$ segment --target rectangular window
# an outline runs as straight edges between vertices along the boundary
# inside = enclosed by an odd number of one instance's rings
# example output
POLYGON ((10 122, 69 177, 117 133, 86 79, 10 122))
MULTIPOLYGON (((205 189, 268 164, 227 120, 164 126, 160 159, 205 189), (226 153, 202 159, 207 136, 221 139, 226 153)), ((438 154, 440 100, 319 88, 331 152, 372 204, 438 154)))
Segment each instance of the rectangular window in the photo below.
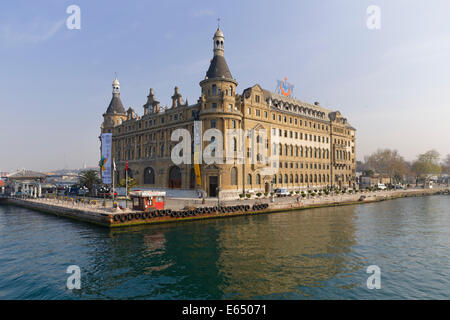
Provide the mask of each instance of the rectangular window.
POLYGON ((217 108, 217 103, 212 103, 212 108, 215 109, 217 108))
POLYGON ((216 120, 211 120, 210 124, 211 126, 211 128, 216 128, 216 120))

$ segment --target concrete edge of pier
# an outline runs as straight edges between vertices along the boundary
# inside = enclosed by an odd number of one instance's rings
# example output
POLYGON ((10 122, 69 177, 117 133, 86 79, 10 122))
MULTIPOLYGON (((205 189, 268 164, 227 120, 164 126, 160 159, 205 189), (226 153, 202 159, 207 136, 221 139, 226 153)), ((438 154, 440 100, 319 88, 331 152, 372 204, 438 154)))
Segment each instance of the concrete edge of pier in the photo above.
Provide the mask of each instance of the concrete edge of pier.
MULTIPOLYGON (((202 214, 194 216, 182 217, 173 217, 169 216, 161 217, 154 217, 123 222, 118 221, 114 221, 114 213, 97 209, 84 208, 47 202, 40 199, 10 198, 3 198, 2 201, 9 204, 68 218, 91 223, 101 226, 112 228, 134 226, 148 224, 157 224, 175 222, 184 222, 240 216, 251 216, 257 214, 266 214, 278 212, 297 211, 309 209, 342 206, 377 202, 407 197, 413 197, 440 194, 449 194, 450 189, 445 188, 443 189, 405 190, 401 191, 386 192, 379 194, 375 193, 370 195, 360 194, 349 195, 344 199, 338 200, 330 198, 316 199, 316 203, 309 201, 295 201, 283 203, 270 203, 268 209, 220 213, 202 214), (361 196, 366 196, 363 200, 361 196)), ((241 203, 245 204, 245 201, 241 203)))

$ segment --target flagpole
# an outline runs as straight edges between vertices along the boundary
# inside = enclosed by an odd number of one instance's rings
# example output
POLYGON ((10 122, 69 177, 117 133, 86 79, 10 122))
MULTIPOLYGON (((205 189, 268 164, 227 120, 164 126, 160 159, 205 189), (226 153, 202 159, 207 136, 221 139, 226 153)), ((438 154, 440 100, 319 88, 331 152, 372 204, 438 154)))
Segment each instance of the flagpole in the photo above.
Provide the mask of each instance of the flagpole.
POLYGON ((114 158, 111 160, 113 160, 113 164, 112 181, 112 205, 114 208, 114 200, 115 192, 114 181, 115 183, 114 178, 116 169, 115 162, 114 158))
POLYGON ((128 162, 126 162, 126 208, 127 208, 128 192, 128 162))

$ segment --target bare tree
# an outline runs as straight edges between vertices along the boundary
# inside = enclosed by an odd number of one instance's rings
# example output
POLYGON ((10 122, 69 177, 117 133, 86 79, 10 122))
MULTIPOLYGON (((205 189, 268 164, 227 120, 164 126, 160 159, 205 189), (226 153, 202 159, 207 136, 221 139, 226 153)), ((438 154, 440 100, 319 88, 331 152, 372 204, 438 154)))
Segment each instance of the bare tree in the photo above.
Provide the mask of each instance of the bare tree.
POLYGON ((379 149, 371 155, 365 157, 365 161, 369 168, 380 174, 387 175, 395 182, 399 182, 403 180, 403 176, 409 172, 409 168, 408 163, 404 159, 398 152, 397 150, 383 149, 379 149))

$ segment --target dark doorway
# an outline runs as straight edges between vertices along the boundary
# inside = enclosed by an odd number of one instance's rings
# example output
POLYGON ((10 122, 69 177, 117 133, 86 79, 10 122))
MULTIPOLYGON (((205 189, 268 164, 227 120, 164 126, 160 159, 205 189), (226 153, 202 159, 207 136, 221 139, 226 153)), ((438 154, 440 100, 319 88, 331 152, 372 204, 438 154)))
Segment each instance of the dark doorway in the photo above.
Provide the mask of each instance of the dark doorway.
POLYGON ((190 189, 194 189, 196 184, 196 179, 195 172, 194 168, 191 168, 190 175, 190 189))
POLYGON ((267 182, 265 184, 265 192, 269 193, 271 191, 270 188, 270 184, 271 183, 267 182))
POLYGON ((182 184, 181 171, 179 167, 175 166, 169 170, 169 188, 180 189, 182 184))
POLYGON ((217 190, 216 190, 218 186, 218 177, 216 176, 210 176, 209 179, 209 196, 212 197, 216 197, 217 195, 217 190))

